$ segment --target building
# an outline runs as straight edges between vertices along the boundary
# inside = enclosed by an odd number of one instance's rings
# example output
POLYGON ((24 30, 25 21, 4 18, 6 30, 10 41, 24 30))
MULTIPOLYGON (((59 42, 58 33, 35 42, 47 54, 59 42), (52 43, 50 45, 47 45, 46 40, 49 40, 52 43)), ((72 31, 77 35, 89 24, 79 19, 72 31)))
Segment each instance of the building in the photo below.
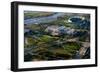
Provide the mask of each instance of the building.
POLYGON ((63 26, 51 25, 53 26, 49 26, 44 30, 54 36, 65 35, 73 35, 75 31, 75 29, 68 28, 64 26, 63 26))

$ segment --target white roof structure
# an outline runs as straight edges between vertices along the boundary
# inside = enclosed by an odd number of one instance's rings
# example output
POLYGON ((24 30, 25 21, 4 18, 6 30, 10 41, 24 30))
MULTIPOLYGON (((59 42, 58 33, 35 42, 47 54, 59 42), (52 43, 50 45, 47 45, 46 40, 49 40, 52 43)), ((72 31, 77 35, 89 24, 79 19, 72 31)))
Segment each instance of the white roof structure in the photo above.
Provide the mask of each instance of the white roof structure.
POLYGON ((68 28, 64 26, 60 26, 52 25, 53 26, 48 26, 45 31, 51 33, 51 35, 55 35, 54 36, 62 34, 69 34, 69 35, 74 33, 75 29, 68 28))

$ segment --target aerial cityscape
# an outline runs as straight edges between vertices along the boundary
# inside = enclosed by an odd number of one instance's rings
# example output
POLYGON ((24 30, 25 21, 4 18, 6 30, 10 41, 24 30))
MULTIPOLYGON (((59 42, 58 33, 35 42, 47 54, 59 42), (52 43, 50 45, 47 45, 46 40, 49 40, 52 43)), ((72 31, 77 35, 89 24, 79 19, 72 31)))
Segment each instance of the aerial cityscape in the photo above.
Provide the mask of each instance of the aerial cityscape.
POLYGON ((90 14, 79 13, 75 13, 57 12, 48 12, 30 11, 24 11, 24 45, 24 62, 35 61, 46 61, 61 60, 65 60, 82 59, 90 59, 90 49, 91 51, 90 44, 90 14))

